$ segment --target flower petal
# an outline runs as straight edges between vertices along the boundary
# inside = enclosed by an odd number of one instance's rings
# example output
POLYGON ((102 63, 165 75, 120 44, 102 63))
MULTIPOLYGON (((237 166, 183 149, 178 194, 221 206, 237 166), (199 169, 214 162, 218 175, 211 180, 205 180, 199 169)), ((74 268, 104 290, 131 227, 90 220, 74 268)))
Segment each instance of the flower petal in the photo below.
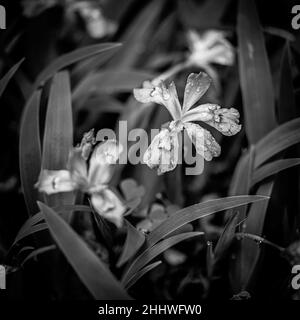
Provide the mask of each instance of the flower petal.
POLYGON ((198 73, 200 74, 191 73, 188 77, 185 88, 184 96, 183 109, 183 113, 187 112, 205 93, 208 89, 211 83, 211 79, 206 73, 202 72, 198 73))
POLYGON ((167 108, 174 120, 178 120, 181 116, 181 107, 179 102, 175 84, 172 82, 167 89, 165 84, 162 80, 159 85, 155 86, 149 86, 149 83, 146 83, 142 89, 133 89, 134 96, 139 102, 144 103, 156 103, 164 106, 167 108))
POLYGON ((209 131, 196 124, 192 123, 185 123, 184 126, 188 134, 188 135, 195 146, 197 153, 199 153, 205 160, 210 161, 211 161, 213 157, 215 157, 219 156, 221 152, 221 148, 209 131))
POLYGON ((178 162, 179 152, 179 148, 178 131, 176 130, 168 131, 170 130, 165 128, 160 131, 160 133, 156 135, 148 148, 145 153, 143 157, 143 161, 152 169, 157 169, 158 176, 175 168, 178 162))
POLYGON ((223 134, 227 136, 231 136, 237 134, 241 130, 241 126, 239 123, 239 117, 240 117, 239 113, 236 109, 232 108, 229 109, 225 108, 221 108, 220 106, 213 104, 203 104, 187 112, 184 116, 182 121, 186 122, 197 121, 201 121, 206 123, 215 128, 223 134))
POLYGON ((80 144, 78 147, 82 152, 82 157, 86 160, 88 159, 92 151, 94 144, 95 146, 96 140, 94 134, 94 129, 91 129, 91 130, 85 133, 84 134, 80 144))
POLYGON ((63 192, 68 192, 72 191, 77 187, 75 182, 72 180, 71 173, 67 170, 42 170, 39 177, 38 181, 35 185, 36 189, 37 187, 40 192, 43 192, 47 194, 53 194, 63 192))
POLYGON ((121 227, 123 223, 123 216, 126 210, 125 206, 122 203, 115 193, 110 190, 110 189, 107 188, 102 191, 101 192, 92 194, 91 199, 92 204, 95 210, 102 216, 113 223, 118 227, 121 227))
POLYGON ((210 64, 215 63, 223 65, 233 65, 235 57, 234 49, 230 42, 226 39, 226 35, 224 32, 217 30, 209 30, 204 32, 200 35, 194 31, 189 31, 188 36, 189 45, 190 49, 190 54, 189 59, 190 63, 198 66, 203 67, 210 64))
POLYGON ((94 190, 98 188, 102 189, 103 185, 107 184, 110 180, 113 172, 113 168, 111 165, 116 163, 119 157, 123 150, 123 146, 115 140, 108 140, 99 144, 94 150, 90 160, 90 164, 88 174, 88 179, 90 188, 94 190))
POLYGON ((86 161, 83 157, 82 154, 82 150, 79 148, 74 148, 70 153, 67 165, 67 169, 68 169, 71 175, 72 180, 75 182, 78 187, 84 191, 87 187, 88 183, 87 169, 87 165, 86 161))

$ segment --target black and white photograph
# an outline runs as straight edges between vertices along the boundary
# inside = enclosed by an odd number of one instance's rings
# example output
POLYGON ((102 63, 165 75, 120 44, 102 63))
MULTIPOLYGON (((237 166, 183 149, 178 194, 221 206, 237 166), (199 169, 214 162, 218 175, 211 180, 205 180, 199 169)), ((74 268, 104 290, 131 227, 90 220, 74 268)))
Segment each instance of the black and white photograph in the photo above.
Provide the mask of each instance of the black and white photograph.
POLYGON ((241 304, 300 301, 300 1, 213 0, 0 0, 0 125, 1 137, 0 174, 0 305, 19 306, 12 301, 29 300, 32 310, 40 307, 44 301, 63 304, 75 300, 73 312, 85 301, 91 315, 88 319, 143 319, 173 317, 205 319, 206 306, 222 313, 217 303, 230 304, 230 310, 241 304))

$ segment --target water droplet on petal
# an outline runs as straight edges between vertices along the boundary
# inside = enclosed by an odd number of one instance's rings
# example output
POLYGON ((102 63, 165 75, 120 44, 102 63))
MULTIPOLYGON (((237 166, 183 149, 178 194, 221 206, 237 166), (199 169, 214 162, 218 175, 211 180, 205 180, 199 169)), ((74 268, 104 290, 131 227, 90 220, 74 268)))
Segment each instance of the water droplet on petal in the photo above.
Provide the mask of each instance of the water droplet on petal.
POLYGON ((150 96, 153 97, 155 96, 155 88, 152 92, 151 90, 150 96))
POLYGON ((164 93, 163 95, 163 99, 166 100, 168 100, 170 98, 170 94, 168 93, 164 93))

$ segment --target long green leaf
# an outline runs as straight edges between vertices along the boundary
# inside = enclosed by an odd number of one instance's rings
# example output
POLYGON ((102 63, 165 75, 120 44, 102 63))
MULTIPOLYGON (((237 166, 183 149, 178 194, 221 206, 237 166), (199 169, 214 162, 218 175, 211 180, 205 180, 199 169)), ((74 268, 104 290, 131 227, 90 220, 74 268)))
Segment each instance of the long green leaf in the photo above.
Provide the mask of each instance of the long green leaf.
POLYGON ((275 102, 273 90, 271 73, 264 41, 263 33, 260 26, 259 20, 253 0, 240 0, 237 27, 239 50, 239 66, 244 110, 246 122, 246 131, 250 143, 255 143, 276 126, 275 111, 275 102))
MULTIPOLYGON (((248 194, 250 193, 251 182, 252 178, 254 161, 255 157, 255 146, 250 146, 248 153, 244 154, 238 163, 237 167, 236 167, 231 185, 229 194, 235 196, 237 195, 248 194)), ((226 216, 231 216, 237 214, 238 216, 238 223, 242 222, 246 217, 247 209, 247 205, 243 205, 243 206, 230 209, 226 216)))
MULTIPOLYGON (((37 224, 44 220, 44 215, 40 212, 38 212, 27 220, 24 224, 20 229, 11 247, 11 248, 18 242, 28 235, 34 233, 35 231, 32 232, 32 228, 37 224)), ((57 206, 52 209, 59 213, 74 211, 88 212, 92 212, 92 210, 90 207, 81 205, 67 205, 63 206, 57 206)))
POLYGON ((102 51, 101 54, 97 54, 97 55, 79 62, 74 68, 72 71, 71 76, 72 81, 75 85, 86 76, 91 72, 95 72, 95 70, 97 70, 110 60, 115 53, 120 49, 120 44, 115 44, 117 45, 113 46, 108 50, 102 51))
POLYGON ((34 188, 34 184, 37 182, 41 166, 41 152, 39 126, 39 112, 41 92, 36 90, 32 97, 25 106, 25 110, 22 116, 21 122, 19 146, 19 160, 21 184, 27 208, 29 216, 34 215, 38 210, 36 202, 39 198, 38 190, 34 188))
POLYGON ((12 247, 14 246, 20 241, 28 236, 40 231, 46 230, 48 228, 46 223, 40 223, 32 226, 28 229, 24 230, 22 233, 18 234, 13 244, 12 243, 12 247))
POLYGON ((255 148, 254 146, 250 146, 249 151, 242 156, 239 161, 235 169, 233 177, 230 186, 229 195, 235 196, 236 195, 248 194, 250 190, 252 176, 253 172, 253 168, 255 156, 255 148))
POLYGON ((124 247, 121 255, 118 261, 117 266, 119 267, 121 266, 134 256, 134 255, 141 247, 145 241, 145 237, 143 233, 140 232, 126 220, 125 220, 127 228, 127 235, 124 247))
POLYGON ((255 169, 261 165, 275 155, 290 147, 291 146, 296 144, 300 142, 300 129, 299 131, 300 123, 300 117, 295 119, 287 122, 279 126, 268 134, 257 143, 256 148, 256 155, 254 165, 255 169))
POLYGON ((271 176, 277 173, 287 169, 295 166, 300 165, 300 158, 293 158, 291 159, 280 159, 267 164, 260 167, 254 172, 253 180, 252 181, 252 185, 254 185, 271 176))
POLYGON ((145 72, 134 70, 118 70, 108 69, 92 74, 85 78, 79 84, 75 89, 73 95, 73 100, 77 100, 83 96, 88 95, 94 92, 101 92, 110 93, 132 91, 133 88, 141 86, 142 82, 153 78, 153 74, 145 72))
POLYGON ((128 289, 133 286, 136 282, 146 274, 158 266, 162 263, 162 261, 158 261, 151 264, 150 264, 139 271, 127 282, 126 289, 128 289))
POLYGON ((216 244, 214 252, 215 260, 216 261, 222 258, 227 252, 230 247, 235 236, 235 232, 237 227, 238 221, 238 215, 234 214, 232 214, 229 218, 219 239, 218 240, 217 244, 216 244))
POLYGON ((39 202, 38 204, 45 217, 51 233, 55 241, 83 283, 91 293, 96 300, 126 300, 131 299, 121 285, 107 268, 95 254, 66 222, 58 216, 59 215, 50 208, 44 204, 39 202))
MULTIPOLYGON (((241 249, 242 254, 241 265, 241 276, 240 281, 235 284, 240 286, 236 292, 246 289, 253 275, 256 265, 258 261, 260 252, 258 246, 251 242, 242 240, 241 243, 242 244, 241 249)), ((268 206, 268 202, 254 203, 251 207, 249 211, 243 232, 247 233, 251 233, 259 235, 262 235, 263 230, 268 206)), ((274 180, 263 184, 258 188, 257 193, 270 197, 272 193, 274 184, 274 180)))
POLYGON ((43 253, 45 253, 55 249, 56 247, 55 245, 51 245, 49 246, 43 247, 32 251, 21 263, 22 266, 24 266, 24 264, 30 260, 30 259, 35 258, 39 255, 43 253))
POLYGON ((24 58, 17 63, 9 70, 8 71, 0 80, 0 97, 1 97, 3 93, 9 82, 14 75, 17 71, 24 60, 24 58))
MULTIPOLYGON (((72 119, 71 96, 69 73, 64 71, 55 75, 50 91, 46 117, 45 130, 44 134, 42 160, 42 169, 57 170, 66 168, 69 153, 73 145, 73 126, 72 119)), ((66 194, 56 194, 46 197, 48 205, 55 206, 65 204, 72 204, 75 198, 71 192, 66 194)))
POLYGON ((101 44, 97 44, 77 49, 69 53, 60 56, 56 59, 41 72, 38 76, 35 82, 34 87, 35 88, 42 84, 47 80, 53 76, 56 72, 66 67, 83 59, 88 58, 92 56, 97 55, 120 46, 120 44, 116 43, 105 43, 101 44))
POLYGON ((233 197, 221 198, 214 200, 207 201, 202 203, 196 204, 178 211, 169 217, 161 224, 150 233, 147 239, 147 242, 150 248, 151 247, 174 231, 178 229, 184 225, 193 221, 207 216, 216 213, 216 212, 225 210, 243 205, 259 201, 264 201, 269 198, 262 196, 235 196, 233 197))
POLYGON ((133 276, 144 267, 153 259, 166 250, 184 240, 189 239, 193 237, 203 235, 203 232, 188 232, 190 233, 185 233, 174 236, 166 239, 160 242, 154 246, 149 248, 139 255, 132 263, 124 275, 122 279, 122 283, 126 286, 133 276))
POLYGON ((297 113, 296 110, 297 110, 294 95, 293 81, 292 74, 290 59, 290 54, 289 41, 287 41, 283 51, 280 68, 280 81, 278 111, 278 117, 281 124, 285 122, 293 119, 297 113))

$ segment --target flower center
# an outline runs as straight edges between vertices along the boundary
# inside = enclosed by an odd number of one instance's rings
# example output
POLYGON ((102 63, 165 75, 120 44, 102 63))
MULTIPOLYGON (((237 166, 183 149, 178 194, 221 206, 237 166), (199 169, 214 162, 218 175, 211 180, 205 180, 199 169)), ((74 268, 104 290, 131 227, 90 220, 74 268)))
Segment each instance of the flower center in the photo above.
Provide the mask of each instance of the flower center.
POLYGON ((182 121, 180 120, 174 120, 176 121, 171 121, 169 125, 169 127, 170 131, 176 130, 174 131, 181 132, 183 130, 184 126, 182 121))

